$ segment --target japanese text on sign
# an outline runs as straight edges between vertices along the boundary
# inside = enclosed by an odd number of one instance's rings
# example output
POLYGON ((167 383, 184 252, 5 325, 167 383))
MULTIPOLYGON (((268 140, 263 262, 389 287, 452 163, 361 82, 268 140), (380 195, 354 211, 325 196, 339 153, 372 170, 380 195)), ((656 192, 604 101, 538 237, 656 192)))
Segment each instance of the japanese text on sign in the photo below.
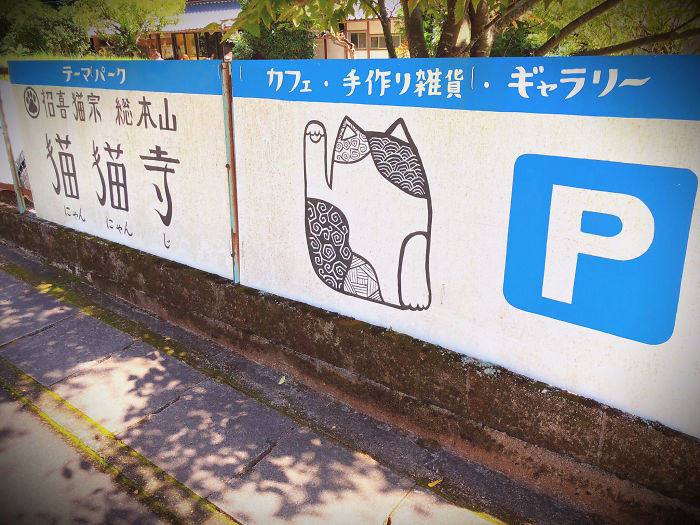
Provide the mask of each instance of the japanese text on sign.
MULTIPOLYGON (((113 111, 106 105, 101 106, 103 96, 90 92, 41 89, 40 98, 32 86, 25 88, 25 108, 30 118, 37 118, 43 109, 46 118, 100 124, 103 118, 103 111, 109 110, 115 113, 114 123, 118 126, 134 126, 131 101, 126 96, 116 96, 113 111), (70 96, 72 103, 66 104, 70 96)), ((99 178, 97 191, 94 196, 102 208, 109 203, 110 209, 128 213, 130 209, 127 179, 127 168, 122 159, 127 147, 125 142, 93 139, 91 147, 92 166, 99 178)), ((79 185, 80 174, 76 168, 76 156, 82 153, 76 152, 69 133, 44 133, 46 157, 49 161, 53 170, 52 186, 54 193, 67 199, 94 198, 80 194, 79 185)), ((153 208, 165 228, 170 226, 173 216, 173 201, 168 176, 176 173, 173 166, 180 163, 179 159, 171 155, 158 143, 140 155, 144 165, 136 169, 162 174, 162 181, 153 181, 155 196, 161 208, 153 208)), ((173 132, 177 132, 177 115, 172 111, 167 97, 162 98, 162 111, 158 109, 161 105, 150 100, 143 94, 138 102, 139 109, 135 127, 173 132)), ((133 236, 133 232, 129 229, 128 220, 105 217, 105 227, 109 230, 115 230, 124 235, 133 236)), ((86 222, 82 208, 71 207, 65 204, 64 215, 86 222)), ((163 243, 166 249, 171 247, 171 242, 164 230, 163 243)))
MULTIPOLYGON (((463 95, 464 70, 460 68, 444 69, 437 68, 419 69, 412 72, 394 72, 377 68, 371 69, 361 76, 355 68, 351 68, 341 82, 347 98, 353 96, 357 90, 365 90, 368 96, 403 96, 408 93, 420 97, 440 97, 461 99, 463 95)), ((618 82, 621 76, 618 68, 611 68, 606 71, 607 79, 602 85, 603 71, 597 68, 587 78, 587 68, 564 68, 557 71, 558 81, 548 81, 544 79, 545 68, 541 65, 533 67, 529 72, 524 66, 516 66, 514 71, 510 76, 514 81, 507 84, 508 88, 515 88, 521 98, 530 98, 529 88, 537 90, 542 97, 547 97, 561 85, 572 84, 568 91, 561 89, 562 97, 567 100, 577 95, 590 79, 590 84, 605 86, 597 93, 598 98, 607 96, 614 88, 628 86, 636 87, 645 85, 652 77, 640 78, 624 78, 618 82)), ((312 79, 302 79, 302 72, 298 70, 277 70, 272 67, 267 70, 268 86, 276 92, 288 87, 288 92, 313 93, 312 79)), ((488 80, 481 83, 484 89, 488 89, 492 84, 488 80)), ((474 89, 474 72, 472 67, 470 89, 474 89)), ((329 87, 329 82, 324 80, 321 87, 329 87)))
MULTIPOLYGON (((544 66, 536 66, 532 68, 532 72, 528 72, 523 66, 517 66, 511 76, 515 81, 508 84, 509 88, 516 88, 520 97, 529 98, 528 88, 534 86, 538 79, 539 83, 536 87, 542 97, 548 97, 550 93, 559 87, 557 83, 548 83, 544 80, 536 77, 545 71, 544 66)), ((564 98, 569 99, 577 95, 583 89, 587 79, 587 68, 570 68, 560 70, 559 84, 573 84, 564 98)), ((639 79, 635 78, 625 78, 618 84, 618 68, 610 68, 607 72, 607 80, 603 89, 598 91, 597 98, 606 97, 615 87, 634 86, 642 86, 648 82, 651 77, 639 79)), ((602 70, 596 69, 590 79, 592 85, 601 85, 602 70)))
POLYGON ((85 81, 105 83, 109 79, 115 79, 119 81, 119 84, 123 84, 126 80, 126 69, 117 67, 109 70, 106 66, 82 67, 74 69, 72 65, 66 65, 62 67, 62 72, 66 83, 70 83, 75 78, 81 78, 85 81))

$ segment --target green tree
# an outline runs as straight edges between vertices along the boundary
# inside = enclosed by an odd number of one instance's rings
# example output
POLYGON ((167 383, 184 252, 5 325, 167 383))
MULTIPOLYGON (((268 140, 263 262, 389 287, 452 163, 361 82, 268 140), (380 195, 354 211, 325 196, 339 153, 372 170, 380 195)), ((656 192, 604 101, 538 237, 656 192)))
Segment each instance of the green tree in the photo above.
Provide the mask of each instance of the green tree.
POLYGON ((186 0, 77 0, 72 6, 75 18, 84 26, 94 31, 95 35, 106 41, 116 55, 129 55, 138 53, 137 42, 149 33, 159 31, 165 26, 176 22, 180 14, 184 13, 186 0))
MULTIPOLYGON (((700 7, 690 0, 400 0, 410 57, 489 56, 496 40, 510 37, 517 38, 520 50, 542 56, 555 50, 566 51, 562 46, 570 38, 579 40, 576 52, 590 54, 608 54, 624 52, 634 49, 670 49, 678 46, 657 47, 658 45, 693 38, 700 36, 700 7), (612 21, 616 18, 629 26, 630 30, 618 31, 612 21), (533 41, 528 35, 533 33, 537 35, 533 41), (510 28, 519 29, 514 35, 510 28), (537 45, 537 38, 544 40, 537 45), (543 30, 547 38, 541 38, 543 30), (627 36, 632 39, 621 40, 627 36)), ((283 20, 290 21, 296 25, 310 19, 324 29, 334 30, 355 8, 356 2, 349 1, 338 3, 327 0, 251 0, 234 25, 233 30, 256 27, 261 23, 267 27, 274 21, 283 20)), ((368 1, 362 0, 359 5, 365 13, 372 11, 369 4, 376 4, 376 0, 368 1)), ((507 43, 499 42, 499 48, 506 52, 507 43)))
POLYGON ((253 59, 254 51, 249 42, 246 31, 239 31, 227 38, 226 41, 231 47, 232 58, 236 60, 244 60, 253 59))
POLYGON ((8 0, 3 0, 0 4, 0 33, 2 40, 2 51, 12 53, 22 49, 28 53, 42 52, 58 55, 83 55, 88 49, 90 44, 86 30, 73 20, 71 11, 69 7, 54 8, 34 0, 19 2, 8 0))
POLYGON ((393 44, 390 21, 390 14, 387 10, 385 0, 344 0, 340 2, 330 2, 326 0, 315 0, 306 2, 293 0, 273 0, 262 2, 258 0, 252 0, 241 4, 243 9, 237 20, 224 36, 224 40, 233 35, 236 31, 245 30, 255 36, 259 36, 264 28, 269 29, 276 22, 290 22, 296 27, 300 26, 313 28, 318 32, 325 32, 341 43, 337 30, 340 24, 344 23, 357 9, 368 17, 376 17, 381 23, 389 56, 396 57, 396 51, 393 44))
POLYGON ((537 35, 542 34, 546 34, 543 28, 544 24, 534 24, 529 20, 519 21, 509 27, 499 36, 495 38, 490 52, 490 56, 502 57, 511 56, 532 56, 538 47, 537 35))
POLYGON ((687 0, 641 1, 617 0, 612 7, 591 18, 600 4, 600 0, 564 0, 545 9, 541 4, 533 9, 531 20, 534 25, 531 41, 540 45, 532 53, 539 57, 548 54, 581 54, 642 53, 666 54, 680 52, 685 44, 685 38, 697 37, 700 14, 700 6, 687 0))
POLYGON ((269 28, 265 27, 261 28, 259 36, 255 36, 247 32, 243 32, 242 37, 252 52, 250 58, 259 59, 309 59, 314 57, 314 36, 312 32, 304 28, 296 28, 292 25, 287 23, 272 23, 269 28))
MULTIPOLYGON (((232 55, 234 59, 309 59, 314 57, 314 34, 310 23, 306 22, 297 27, 287 22, 271 22, 261 27, 256 27, 254 33, 248 30, 230 32, 224 38, 232 47, 232 55)), ((240 5, 243 9, 247 8, 249 1, 243 0, 240 5)), ((216 24, 210 24, 211 29, 215 29, 216 24)))

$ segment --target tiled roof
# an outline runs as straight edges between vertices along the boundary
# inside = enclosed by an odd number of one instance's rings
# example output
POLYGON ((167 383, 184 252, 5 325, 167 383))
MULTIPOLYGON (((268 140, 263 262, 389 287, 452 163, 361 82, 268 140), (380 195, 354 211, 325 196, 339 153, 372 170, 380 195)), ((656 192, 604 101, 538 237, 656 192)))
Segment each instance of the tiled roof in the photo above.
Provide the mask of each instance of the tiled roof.
POLYGON ((200 30, 213 22, 221 23, 221 21, 235 19, 241 11, 240 4, 236 1, 189 1, 186 5, 184 14, 178 16, 179 21, 173 24, 163 27, 162 31, 170 32, 191 31, 196 31, 200 30))

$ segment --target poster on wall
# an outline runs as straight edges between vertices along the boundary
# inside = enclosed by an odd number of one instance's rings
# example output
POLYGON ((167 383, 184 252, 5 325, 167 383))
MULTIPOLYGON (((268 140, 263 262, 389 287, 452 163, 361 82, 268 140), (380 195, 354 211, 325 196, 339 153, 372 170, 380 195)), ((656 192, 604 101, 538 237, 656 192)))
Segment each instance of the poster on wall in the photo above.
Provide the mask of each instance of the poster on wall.
POLYGON ((696 199, 700 161, 700 101, 697 96, 699 58, 690 56, 642 57, 232 62, 242 284, 308 303, 407 334, 489 362, 700 437, 699 381, 700 245, 696 199))
MULTIPOLYGON (((13 160, 19 180, 20 188, 26 191, 31 189, 28 176, 20 132, 18 116, 12 86, 10 82, 6 80, 0 80, 0 97, 2 101, 4 115, 7 128, 7 135, 11 145, 14 158, 13 160)), ((0 149, 0 184, 0 188, 9 189, 14 187, 13 176, 10 161, 8 155, 8 148, 4 144, 0 149)))
POLYGON ((218 62, 205 61, 189 63, 157 61, 24 61, 10 63, 10 74, 19 113, 26 161, 30 176, 37 215, 48 220, 212 273, 233 279, 229 198, 223 106, 218 62))

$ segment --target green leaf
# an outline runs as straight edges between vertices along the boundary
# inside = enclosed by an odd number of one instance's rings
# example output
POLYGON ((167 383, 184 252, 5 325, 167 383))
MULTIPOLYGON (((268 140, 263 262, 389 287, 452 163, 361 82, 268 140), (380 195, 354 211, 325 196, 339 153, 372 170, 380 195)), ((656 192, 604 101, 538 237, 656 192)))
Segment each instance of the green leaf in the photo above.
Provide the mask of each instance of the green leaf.
POLYGON ((255 37, 260 37, 261 32, 259 24, 251 24, 246 27, 246 29, 249 33, 255 37))
POLYGON ((231 27, 222 35, 221 42, 222 43, 228 39, 235 34, 238 30, 235 23, 232 27, 231 27))
POLYGON ((211 34, 215 33, 221 30, 220 25, 220 24, 216 22, 212 22, 203 28, 202 31, 203 32, 211 34))
POLYGON ((553 24, 551 24, 547 27, 546 31, 546 35, 547 39, 549 39, 555 36, 559 36, 558 35, 560 31, 560 28, 559 28, 553 24))
POLYGON ((457 22, 463 19, 464 17, 465 12, 466 4, 465 0, 458 0, 455 5, 454 14, 455 21, 457 22))
POLYGON ((278 385, 282 385, 286 380, 286 376, 283 376, 279 379, 278 384, 278 385))
POLYGON ((420 0, 409 0, 408 3, 408 8, 409 12, 408 14, 412 13, 415 8, 419 3, 420 0))
POLYGON ((561 6, 563 6, 563 0, 544 0, 544 7, 546 11, 552 3, 555 2, 559 4, 561 6))
POLYGON ((269 28, 272 21, 271 15, 265 10, 260 11, 260 18, 263 24, 268 28, 269 28))

